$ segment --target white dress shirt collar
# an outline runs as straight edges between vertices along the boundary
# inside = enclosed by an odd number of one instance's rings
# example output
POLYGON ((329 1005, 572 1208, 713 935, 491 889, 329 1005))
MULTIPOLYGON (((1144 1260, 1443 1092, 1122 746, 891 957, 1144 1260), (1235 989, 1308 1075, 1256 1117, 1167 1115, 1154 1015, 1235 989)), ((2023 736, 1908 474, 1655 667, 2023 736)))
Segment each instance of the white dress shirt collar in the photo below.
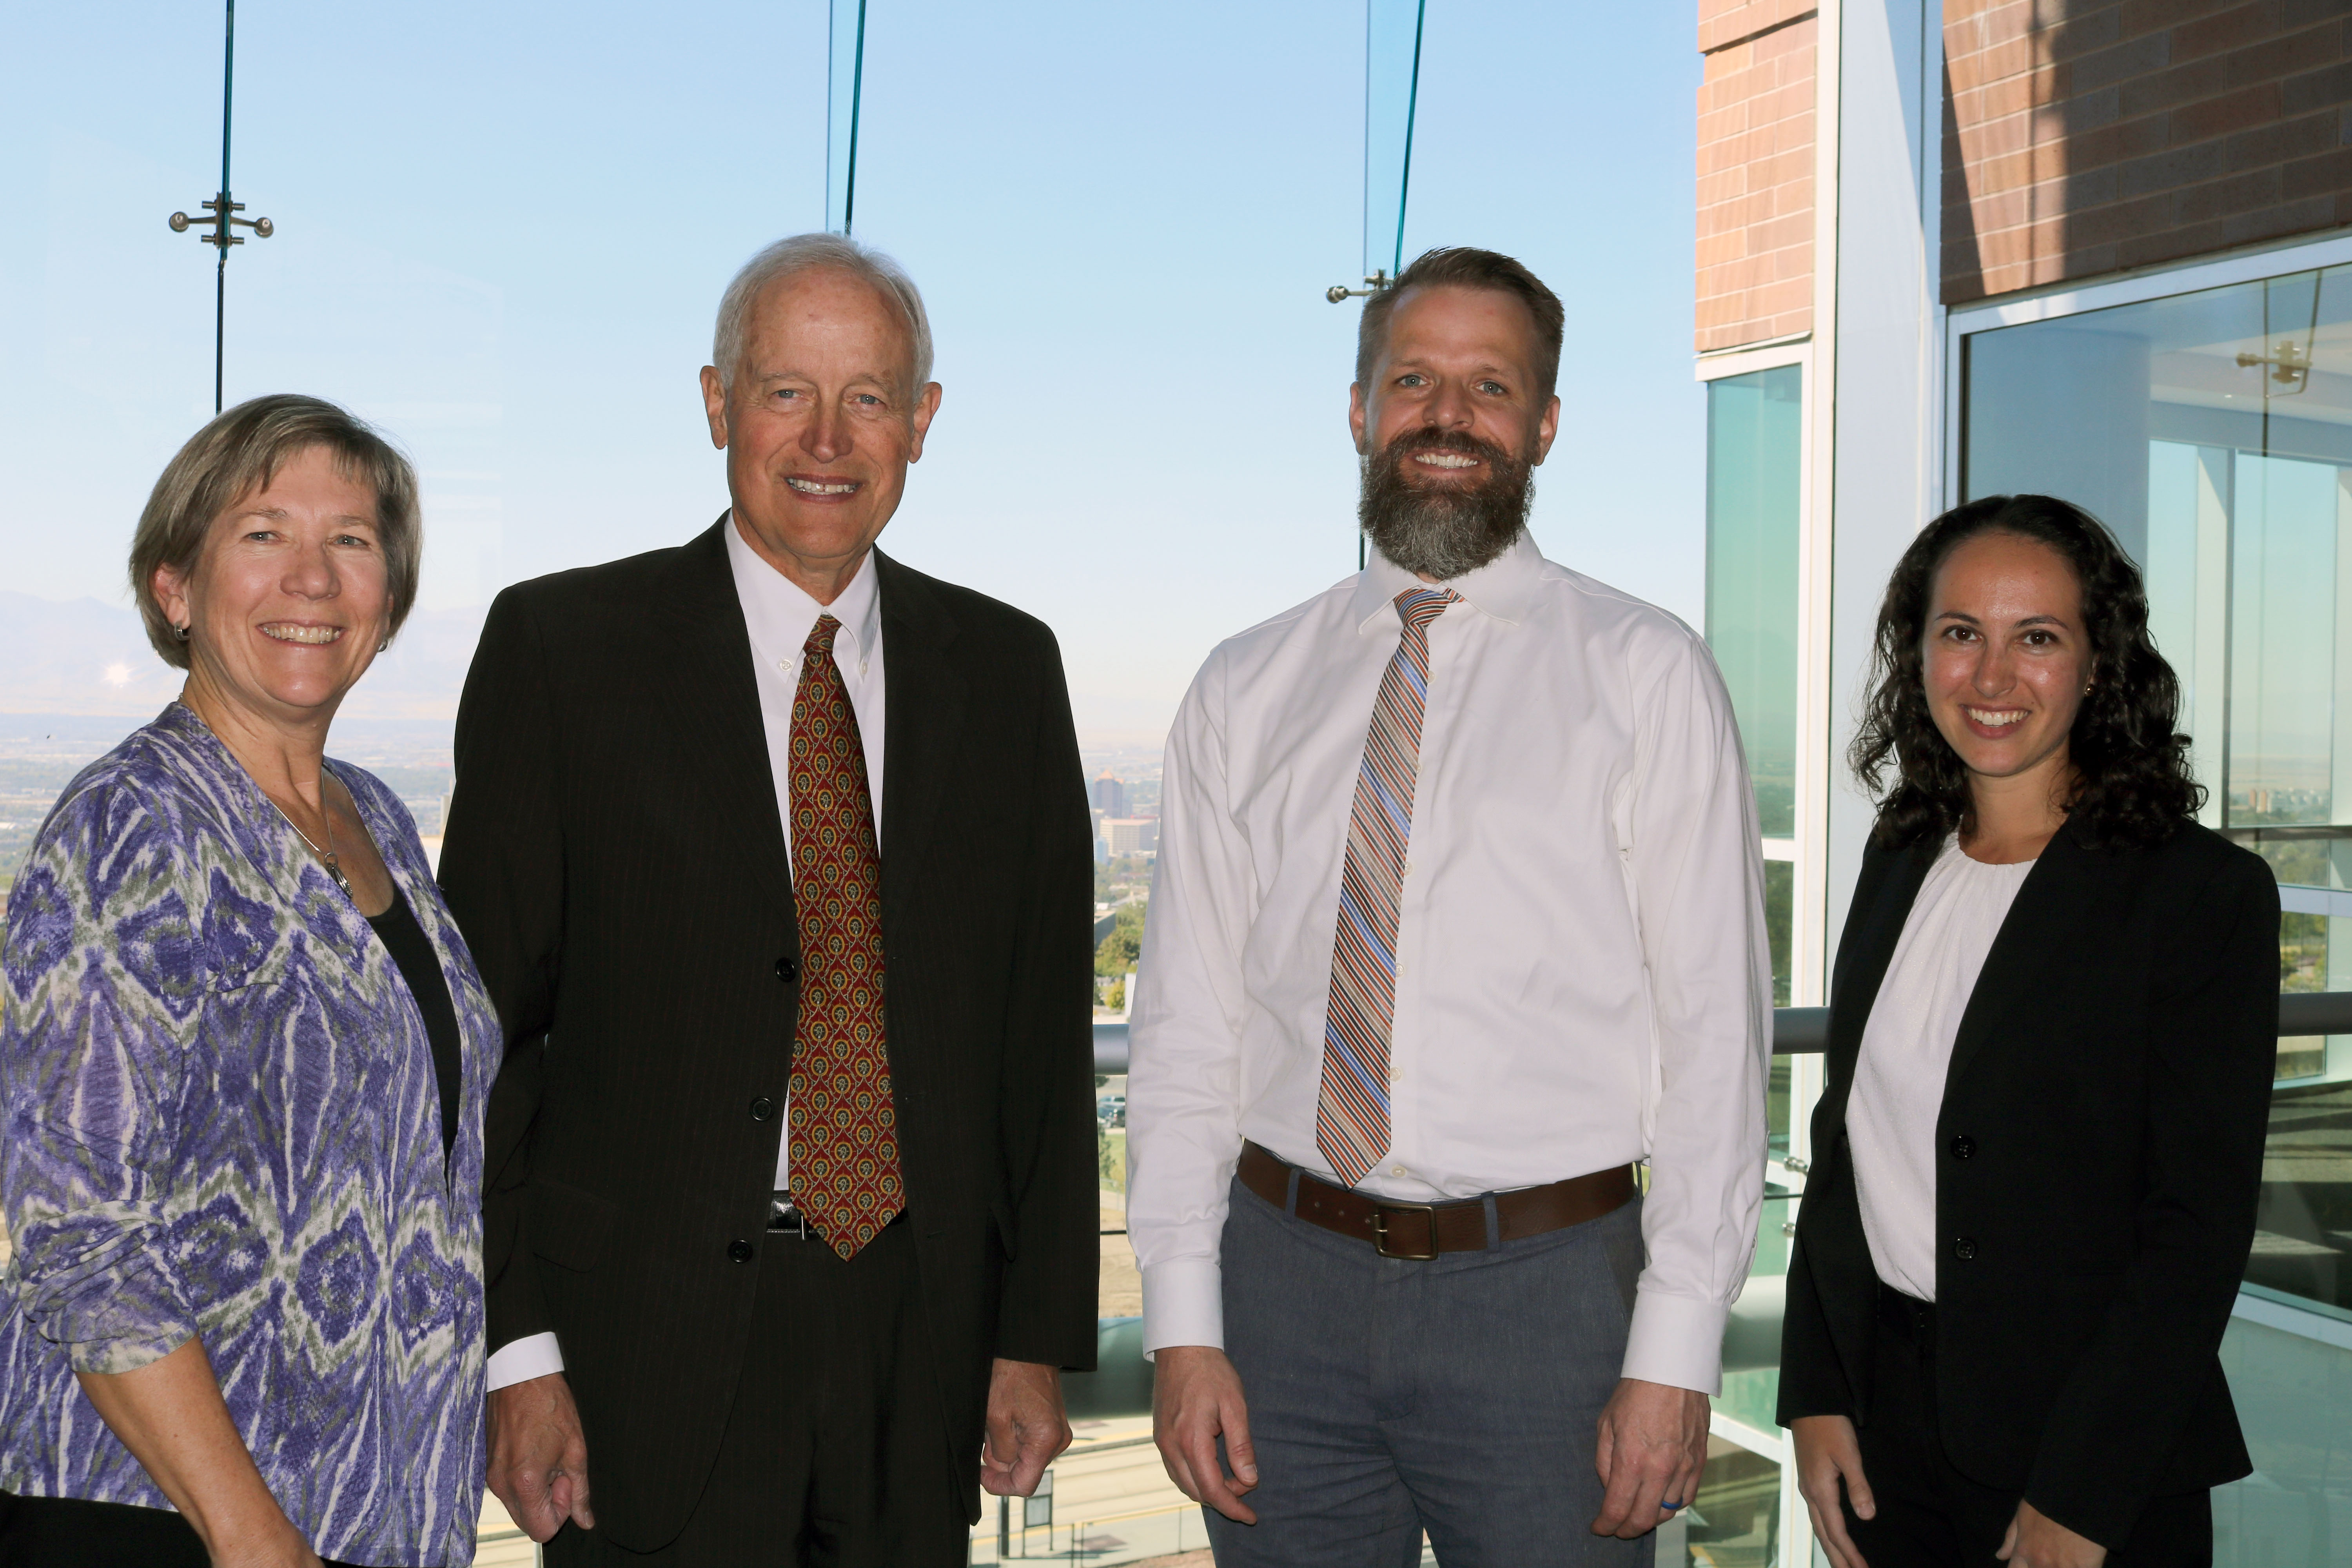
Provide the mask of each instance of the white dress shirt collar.
POLYGON ((850 581, 831 605, 823 605, 759 555, 745 541, 730 511, 725 535, 730 564, 752 648, 769 667, 795 666, 818 617, 829 614, 842 624, 835 643, 835 664, 863 671, 880 645, 879 596, 870 548, 850 581))
POLYGON ((1432 584, 1385 557, 1375 548, 1370 552, 1368 564, 1359 575, 1349 611, 1360 636, 1393 630, 1395 595, 1410 588, 1443 587, 1453 591, 1483 615, 1504 625, 1517 626, 1525 620, 1533 603, 1545 561, 1527 531, 1522 529, 1508 548, 1493 561, 1454 580, 1432 584))

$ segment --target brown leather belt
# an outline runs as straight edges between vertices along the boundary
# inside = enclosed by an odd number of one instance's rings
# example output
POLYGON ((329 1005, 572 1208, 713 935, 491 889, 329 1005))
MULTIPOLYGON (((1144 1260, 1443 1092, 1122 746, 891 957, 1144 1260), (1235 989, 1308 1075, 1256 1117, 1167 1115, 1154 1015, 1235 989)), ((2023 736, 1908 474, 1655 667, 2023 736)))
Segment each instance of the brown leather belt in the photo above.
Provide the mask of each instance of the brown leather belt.
MULTIPOLYGON (((1426 1261, 1444 1253, 1485 1250, 1489 1245, 1485 1197, 1427 1204, 1384 1201, 1332 1184, 1291 1164, 1255 1143, 1245 1141, 1236 1172, 1243 1185, 1266 1202, 1333 1232, 1371 1243, 1381 1257, 1426 1261), (1296 1206, 1290 1200, 1291 1178, 1297 1176, 1296 1206)), ((1629 1165, 1494 1195, 1499 1240, 1507 1242, 1581 1224, 1613 1212, 1635 1195, 1633 1168, 1629 1165)))

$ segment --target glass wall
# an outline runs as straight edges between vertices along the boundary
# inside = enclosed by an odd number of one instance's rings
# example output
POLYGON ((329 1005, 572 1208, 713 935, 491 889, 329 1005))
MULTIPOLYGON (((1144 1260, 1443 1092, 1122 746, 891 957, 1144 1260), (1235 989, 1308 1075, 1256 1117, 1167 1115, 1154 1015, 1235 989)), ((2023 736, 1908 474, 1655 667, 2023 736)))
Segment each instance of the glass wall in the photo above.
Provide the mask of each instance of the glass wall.
POLYGON ((2352 694, 2352 638, 2337 636, 2337 603, 2347 596, 2346 531, 2352 528, 2352 268, 2335 267, 1969 336, 1964 487, 1967 496, 2033 491, 2060 495, 2100 515, 2146 569, 2156 640, 2181 677, 2200 773, 2214 793, 2208 819, 2264 848, 2289 879, 2345 887, 2333 846, 2352 837, 2352 705, 2336 700, 2352 694), (2335 829, 2316 835, 2270 836, 2273 827, 2335 829))
POLYGON ((1732 698, 1756 790, 1761 832, 1767 838, 1793 837, 1795 827, 1794 770, 1797 740, 1799 534, 1801 452, 1801 368, 1791 364, 1708 383, 1708 456, 1706 516, 1706 636, 1732 698))
MULTIPOLYGON (((1799 539, 1801 495, 1801 366, 1787 365, 1708 382, 1706 631, 1738 716, 1768 856, 1766 908, 1778 1006, 1790 1003, 1797 733, 1799 539)), ((1780 1152, 1786 1150, 1786 1114, 1774 1123, 1780 1152)))
POLYGON ((2352 1333, 2331 1342, 2241 1317, 2232 1320, 2222 1342, 2221 1359, 2248 1444, 2254 1473, 2213 1493, 2216 1563, 2251 1568, 2338 1568, 2352 1547, 2352 1333))
MULTIPOLYGON (((2352 266, 2314 269, 1967 336, 1963 488, 1968 497, 2031 491, 2061 495, 2100 515, 2145 569, 2155 641, 2179 674, 2197 772, 2210 792, 2203 820, 2268 858, 2283 885, 2280 982, 2284 992, 2352 989, 2352 266)), ((2326 1313, 2352 1305, 2352 1038, 2282 1038, 2259 1233, 2248 1268, 2250 1287, 2326 1313)))

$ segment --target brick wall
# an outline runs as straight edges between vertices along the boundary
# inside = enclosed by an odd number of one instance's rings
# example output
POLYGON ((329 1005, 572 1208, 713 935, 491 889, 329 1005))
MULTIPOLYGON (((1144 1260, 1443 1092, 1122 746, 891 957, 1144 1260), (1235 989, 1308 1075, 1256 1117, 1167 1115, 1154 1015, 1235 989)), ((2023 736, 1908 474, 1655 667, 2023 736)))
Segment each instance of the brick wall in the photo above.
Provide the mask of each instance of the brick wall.
POLYGON ((1697 100, 1696 344, 1701 352, 1786 336, 1811 330, 1817 16, 1813 0, 1700 0, 1699 42, 1706 68, 1697 100))
POLYGON ((1954 304, 2026 287, 2189 257, 2266 238, 2352 224, 2352 0, 1947 0, 1943 299, 1954 304))

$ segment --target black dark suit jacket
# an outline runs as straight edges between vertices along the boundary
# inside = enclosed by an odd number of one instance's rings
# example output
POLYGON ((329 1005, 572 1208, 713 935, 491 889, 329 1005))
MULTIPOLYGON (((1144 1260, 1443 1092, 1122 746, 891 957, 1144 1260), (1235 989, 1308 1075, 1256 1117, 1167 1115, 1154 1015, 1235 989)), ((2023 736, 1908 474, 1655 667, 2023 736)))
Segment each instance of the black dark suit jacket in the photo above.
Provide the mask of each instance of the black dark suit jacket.
MULTIPOLYGON (((2274 879, 2263 860, 2201 827, 2187 826, 2158 848, 2092 850, 2071 826, 2053 837, 2021 887, 1983 967, 1955 1041, 1937 1128, 1937 1395, 1943 1446, 1955 1467, 1981 1484, 2020 1491, 2043 1513, 2098 1543, 2117 1544, 2151 1496, 2220 1485, 2251 1469, 2217 1353, 2252 1243, 2276 1041, 2279 905, 2274 879)), ((1814 1153, 1789 1270, 1779 1418, 1840 1413, 1868 1424, 1877 1279, 1862 1227, 1844 1119, 1864 1024, 1938 843, 1867 852, 1832 978, 1826 1089, 1812 1122, 1814 1153)))
MULTIPOLYGON (((712 1464, 744 1355, 783 1119, 751 1108, 784 1100, 798 994, 793 894, 748 641, 720 521, 688 545, 511 586, 490 609, 457 721, 457 785, 439 873, 500 1013, 509 1050, 488 1111, 488 1344, 545 1331, 557 1332, 584 1426, 600 1531, 642 1551, 681 1530, 712 1464)), ((940 1389, 941 1433, 972 1509, 991 1357, 1088 1368, 1095 1357, 1098 1230, 1090 1027, 1092 864, 1089 820, 1058 648, 1047 627, 1008 606, 910 570, 875 552, 887 684, 882 855, 887 1033, 908 1202, 940 1389)))

